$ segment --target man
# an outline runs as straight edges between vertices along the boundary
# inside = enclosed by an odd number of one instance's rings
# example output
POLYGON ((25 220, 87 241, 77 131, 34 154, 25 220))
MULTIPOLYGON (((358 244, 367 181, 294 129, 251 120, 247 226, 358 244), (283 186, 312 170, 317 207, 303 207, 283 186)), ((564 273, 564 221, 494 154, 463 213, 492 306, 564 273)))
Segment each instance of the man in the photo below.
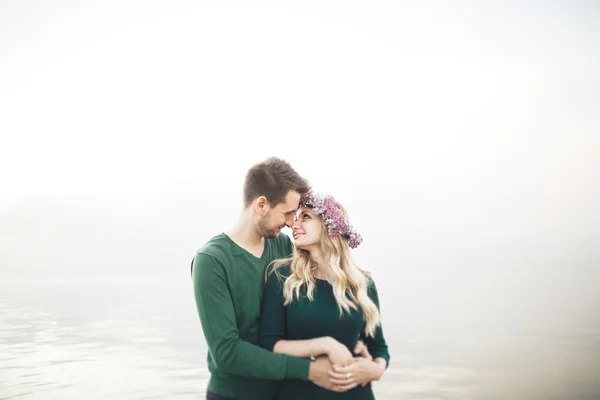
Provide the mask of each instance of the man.
POLYGON ((212 238, 196 253, 192 266, 192 276, 196 303, 208 349, 208 366, 211 376, 208 384, 207 399, 212 400, 262 400, 274 398, 277 380, 288 379, 308 380, 327 389, 333 389, 328 372, 332 366, 327 358, 322 357, 313 362, 309 360, 270 352, 257 346, 259 318, 266 268, 272 260, 289 257, 293 251, 293 245, 288 236, 279 231, 286 226, 291 227, 302 195, 310 189, 309 184, 286 161, 272 157, 251 167, 246 176, 243 192, 244 208, 233 228, 212 238))

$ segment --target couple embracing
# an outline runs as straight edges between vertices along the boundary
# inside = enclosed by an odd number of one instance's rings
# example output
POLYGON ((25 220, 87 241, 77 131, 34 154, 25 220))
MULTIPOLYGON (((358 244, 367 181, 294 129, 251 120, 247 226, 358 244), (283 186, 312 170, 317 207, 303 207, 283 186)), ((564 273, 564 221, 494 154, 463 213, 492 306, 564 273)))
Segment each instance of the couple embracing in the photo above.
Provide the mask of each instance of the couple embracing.
POLYGON ((338 399, 355 400, 374 399, 371 382, 379 380, 387 368, 390 357, 382 331, 376 286, 369 273, 353 261, 350 250, 361 244, 362 238, 350 224, 346 210, 330 196, 321 196, 284 160, 273 157, 252 166, 247 172, 243 190, 243 209, 233 229, 212 238, 196 252, 192 265, 192 278, 196 304, 208 350, 207 361, 210 374, 206 396, 207 400, 338 399), (286 226, 292 229, 294 243, 281 230, 286 226))

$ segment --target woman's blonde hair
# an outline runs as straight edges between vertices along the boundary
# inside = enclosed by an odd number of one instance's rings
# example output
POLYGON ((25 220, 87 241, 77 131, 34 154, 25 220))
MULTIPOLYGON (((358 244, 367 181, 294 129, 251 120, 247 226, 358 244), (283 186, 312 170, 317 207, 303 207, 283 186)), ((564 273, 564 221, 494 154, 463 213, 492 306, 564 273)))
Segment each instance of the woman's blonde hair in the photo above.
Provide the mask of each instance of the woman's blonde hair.
MULTIPOLYGON (((352 257, 348 243, 342 236, 328 236, 328 230, 322 218, 320 218, 323 227, 321 237, 322 249, 329 268, 325 268, 327 280, 331 283, 341 317, 345 311, 350 313, 350 309, 362 310, 365 320, 365 335, 373 337, 376 329, 380 322, 380 317, 378 308, 368 295, 368 287, 371 282, 370 273, 358 267, 352 257)), ((290 276, 286 278, 283 286, 284 304, 289 305, 295 296, 298 300, 301 295, 301 288, 306 287, 306 297, 313 302, 316 277, 312 274, 318 266, 311 261, 309 251, 296 248, 292 257, 273 261, 267 270, 267 274, 276 273, 279 279, 285 279, 277 270, 283 266, 289 266, 291 270, 290 276)), ((336 201, 336 205, 340 210, 348 221, 346 210, 336 201)))

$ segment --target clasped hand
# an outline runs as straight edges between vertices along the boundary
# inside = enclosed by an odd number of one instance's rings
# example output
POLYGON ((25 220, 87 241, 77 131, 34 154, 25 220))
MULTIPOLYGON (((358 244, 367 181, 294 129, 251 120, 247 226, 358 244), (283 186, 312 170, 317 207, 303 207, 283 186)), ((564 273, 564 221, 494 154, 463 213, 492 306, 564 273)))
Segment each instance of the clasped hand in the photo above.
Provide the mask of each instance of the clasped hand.
POLYGON ((353 352, 359 357, 354 358, 346 346, 331 338, 327 338, 328 342, 325 347, 327 348, 326 353, 334 368, 329 371, 330 376, 329 381, 334 385, 331 390, 339 392, 344 392, 360 385, 363 387, 375 380, 379 380, 385 369, 382 365, 372 361, 372 358, 363 342, 359 340, 353 352))
POLYGON ((329 371, 330 381, 334 386, 332 390, 338 392, 344 392, 360 385, 364 387, 368 384, 380 379, 385 369, 383 365, 365 358, 360 357, 354 359, 354 362, 346 366, 334 365, 332 370, 329 371))

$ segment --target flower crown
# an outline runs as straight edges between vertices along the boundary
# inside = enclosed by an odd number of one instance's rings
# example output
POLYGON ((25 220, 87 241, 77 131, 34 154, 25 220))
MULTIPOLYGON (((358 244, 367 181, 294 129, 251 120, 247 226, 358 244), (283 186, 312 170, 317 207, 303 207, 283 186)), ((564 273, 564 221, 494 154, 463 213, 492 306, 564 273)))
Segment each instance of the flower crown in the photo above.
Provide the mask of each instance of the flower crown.
POLYGON ((302 196, 300 203, 300 207, 306 207, 311 208, 313 213, 321 216, 328 230, 328 235, 333 237, 338 236, 342 236, 348 243, 351 248, 355 248, 362 243, 362 238, 355 228, 346 221, 341 211, 337 206, 333 197, 329 195, 323 196, 311 191, 302 196))

